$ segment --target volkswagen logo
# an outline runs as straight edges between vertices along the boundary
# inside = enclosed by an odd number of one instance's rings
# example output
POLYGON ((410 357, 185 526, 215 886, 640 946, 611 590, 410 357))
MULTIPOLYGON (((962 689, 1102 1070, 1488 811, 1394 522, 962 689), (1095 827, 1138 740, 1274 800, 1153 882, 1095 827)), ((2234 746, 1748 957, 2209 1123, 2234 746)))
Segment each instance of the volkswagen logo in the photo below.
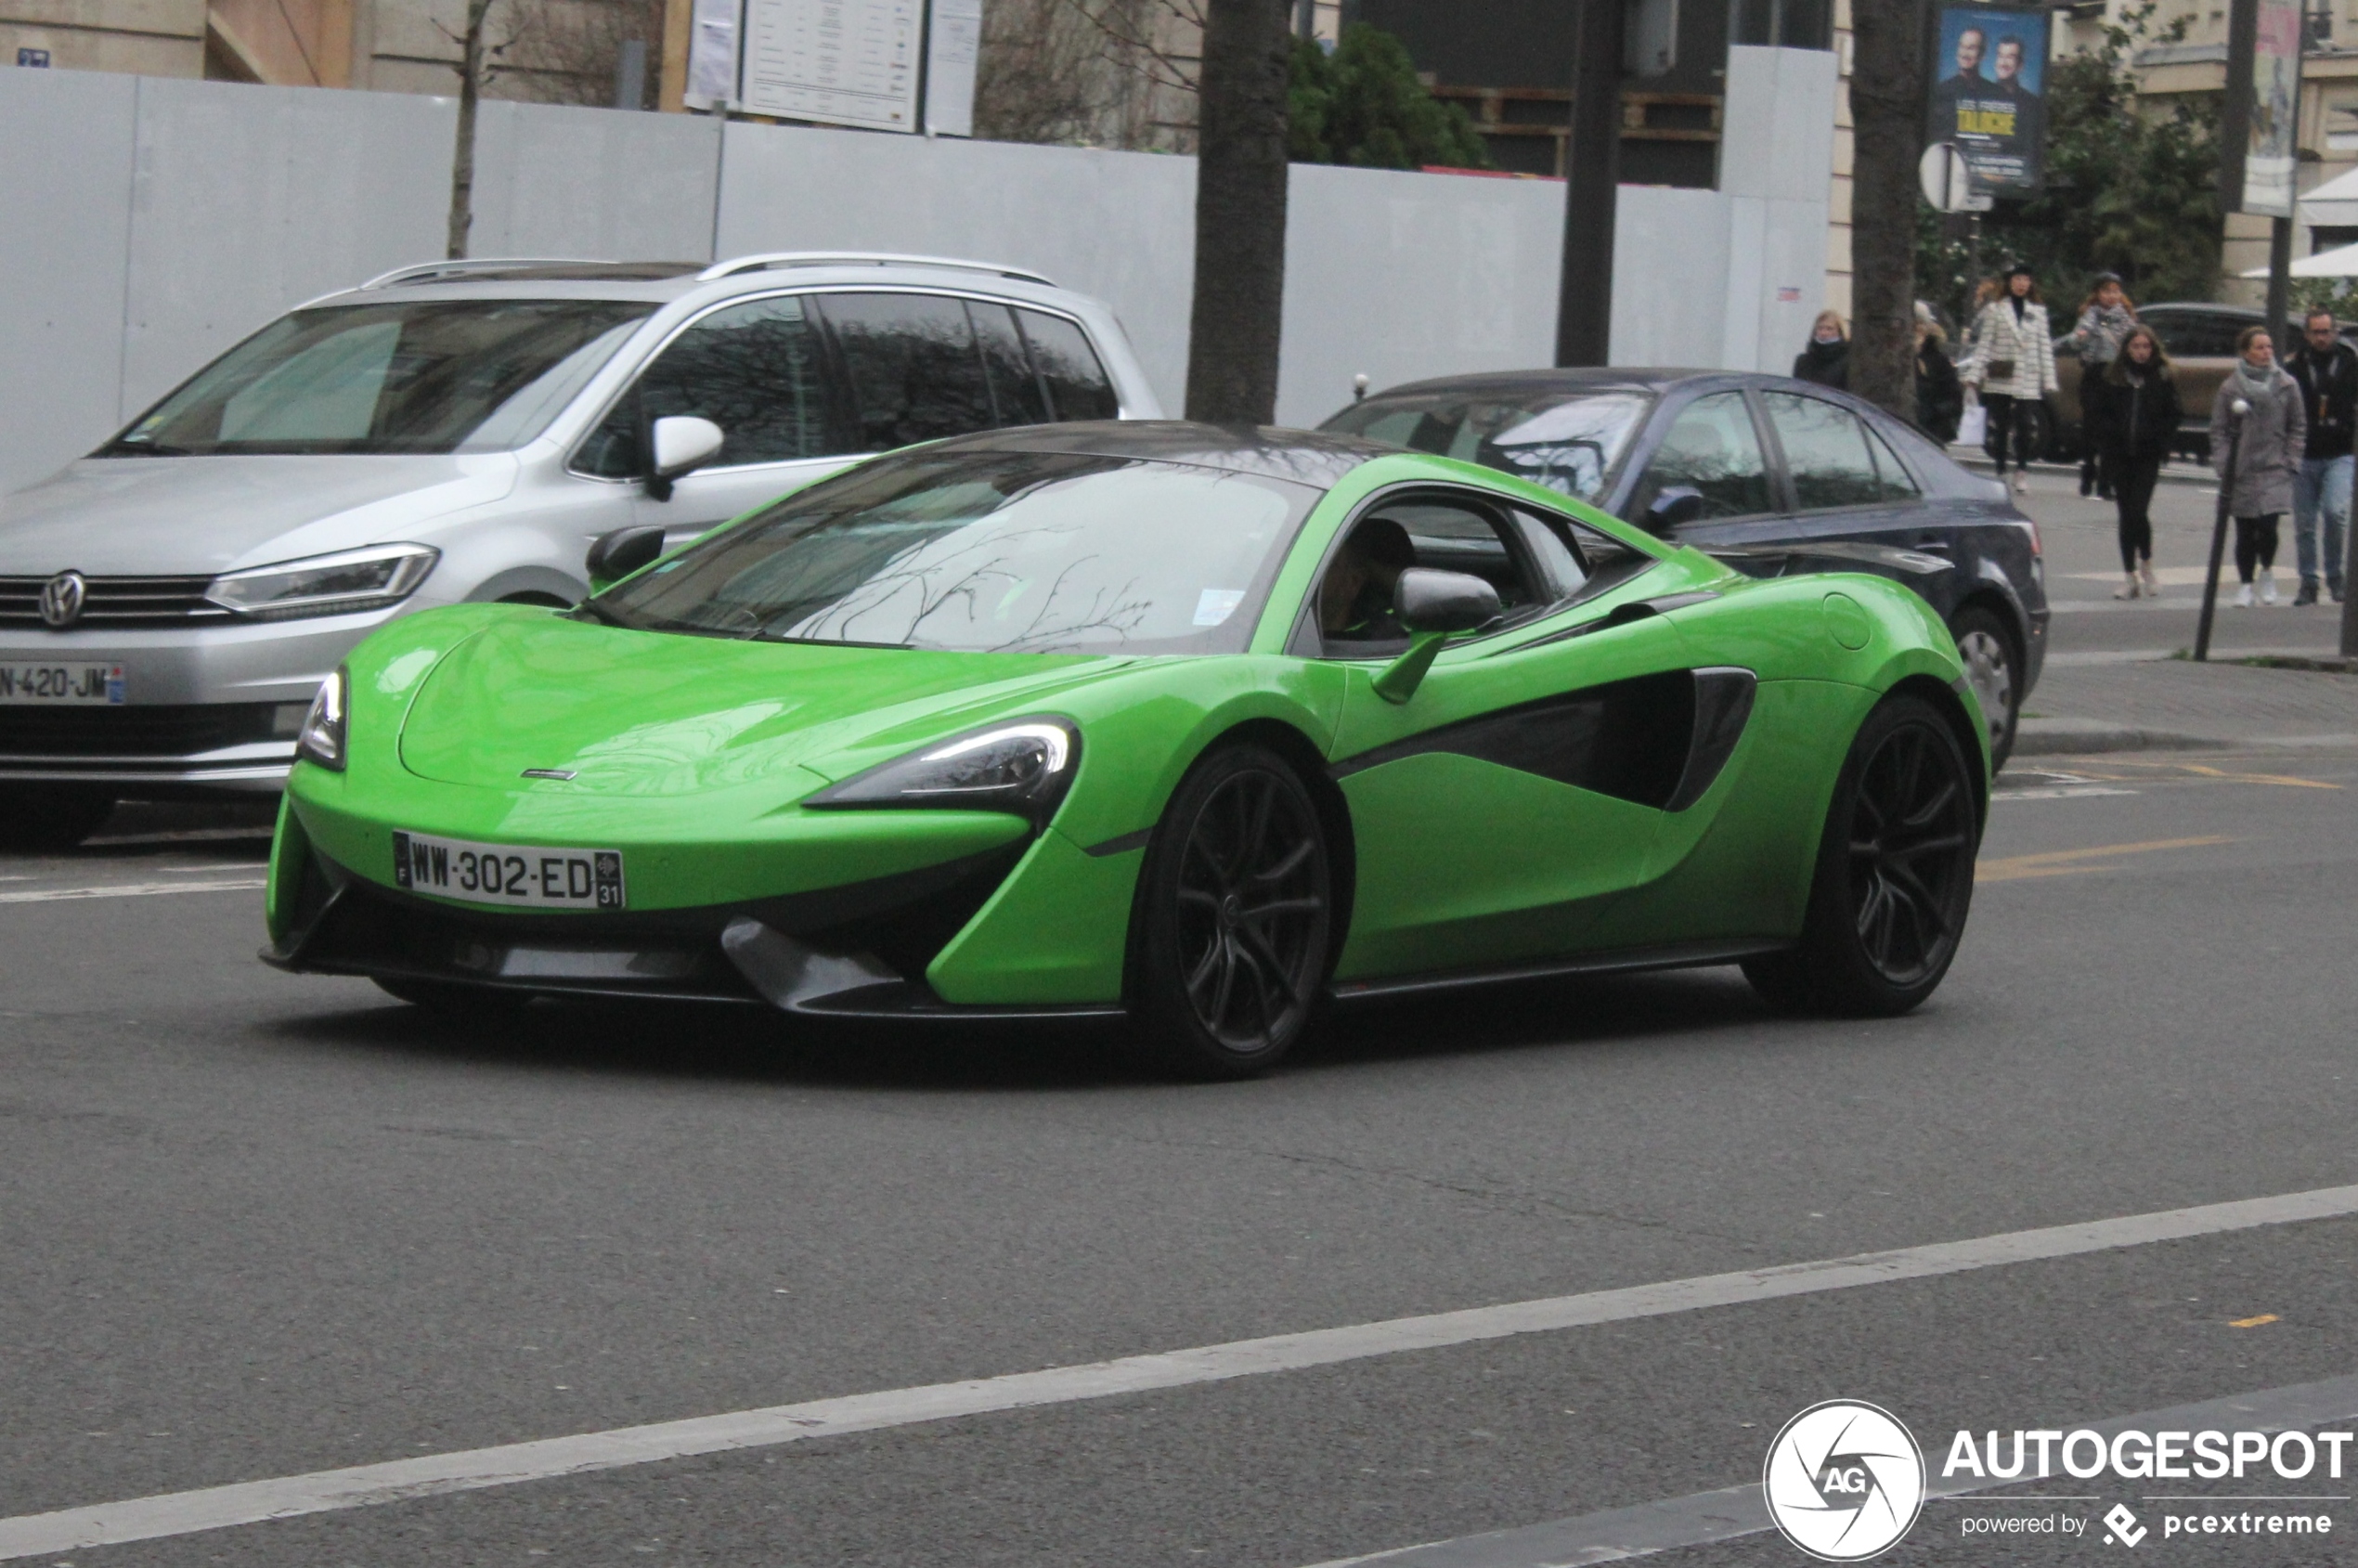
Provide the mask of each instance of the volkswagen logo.
POLYGON ((84 608, 87 588, 86 580, 79 572, 68 570, 56 576, 44 584, 40 596, 40 608, 44 622, 52 628, 64 629, 71 627, 79 620, 84 608))

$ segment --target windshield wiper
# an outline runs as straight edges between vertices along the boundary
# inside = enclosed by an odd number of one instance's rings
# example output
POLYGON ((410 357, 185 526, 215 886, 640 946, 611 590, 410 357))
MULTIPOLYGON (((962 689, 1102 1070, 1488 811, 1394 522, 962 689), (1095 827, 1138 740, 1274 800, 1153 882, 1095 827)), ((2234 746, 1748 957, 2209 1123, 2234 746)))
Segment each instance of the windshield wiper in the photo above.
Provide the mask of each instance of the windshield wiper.
POLYGON ((592 620, 613 627, 625 629, 642 629, 635 623, 625 619, 613 611, 601 604, 595 597, 582 601, 574 607, 573 614, 577 616, 592 620))
POLYGON ((755 631, 749 640, 770 642, 881 649, 908 649, 914 646, 913 642, 855 640, 843 638, 794 636, 789 634, 755 631))
POLYGON ((190 448, 162 443, 116 440, 100 449, 100 456, 181 457, 195 455, 190 448))

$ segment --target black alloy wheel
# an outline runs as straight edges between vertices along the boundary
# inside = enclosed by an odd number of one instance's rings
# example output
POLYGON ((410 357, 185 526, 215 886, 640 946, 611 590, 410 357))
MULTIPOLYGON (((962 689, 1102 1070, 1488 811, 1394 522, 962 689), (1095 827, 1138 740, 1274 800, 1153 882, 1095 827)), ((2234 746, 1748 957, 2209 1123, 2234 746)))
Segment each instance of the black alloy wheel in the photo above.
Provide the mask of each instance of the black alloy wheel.
POLYGON ((1954 958, 1969 911, 1979 832, 1979 806, 1969 760, 1945 718, 1919 696, 1894 696, 1877 707, 1862 727, 1843 771, 1824 828, 1802 940, 1794 951, 1747 962, 1744 972, 1769 1001, 1784 1006, 1853 1016, 1894 1016, 1915 1007, 1937 987, 1954 958))
POLYGON ((1196 1078, 1238 1078, 1264 1072, 1280 1061, 1306 1030, 1324 990, 1331 958, 1332 873, 1324 826, 1309 793, 1290 765, 1274 751, 1248 744, 1221 750, 1198 764, 1175 793, 1148 847, 1134 925, 1131 996, 1134 1019, 1162 1063, 1196 1078))

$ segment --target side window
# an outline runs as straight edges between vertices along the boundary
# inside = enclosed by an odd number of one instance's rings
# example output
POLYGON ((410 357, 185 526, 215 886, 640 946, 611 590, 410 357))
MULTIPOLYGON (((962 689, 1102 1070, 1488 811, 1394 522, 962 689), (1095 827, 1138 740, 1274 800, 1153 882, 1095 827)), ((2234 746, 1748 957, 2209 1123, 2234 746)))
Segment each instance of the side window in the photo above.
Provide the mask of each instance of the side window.
POLYGON ((1315 601, 1322 644, 1328 656, 1371 657, 1405 645, 1407 634, 1393 613, 1393 594, 1401 572, 1411 566, 1471 574, 1492 583, 1509 617, 1553 603, 1559 595, 1515 524, 1488 509, 1433 496, 1379 503, 1359 519, 1328 567, 1315 601))
POLYGON ((632 478, 641 472, 640 421, 689 414, 710 420, 723 430, 725 442, 713 467, 769 462, 824 455, 831 449, 816 338, 801 299, 788 296, 752 300, 711 312, 682 331, 659 356, 586 442, 575 463, 584 473, 609 478, 632 478))
POLYGON ((1880 497, 1880 483, 1868 451, 1863 426, 1852 412, 1821 399, 1785 393, 1768 393, 1763 400, 1784 451, 1799 510, 1807 512, 1872 503, 1880 497))
POLYGON ((1120 414, 1119 400, 1099 358, 1082 330, 1069 320, 1033 310, 1018 308, 1017 312, 1041 380, 1044 382, 1051 401, 1050 417, 1058 421, 1116 419, 1120 414))
POLYGON ((966 305, 983 355, 998 422, 1003 426, 1050 422, 1044 388, 1034 372, 1011 307, 991 302, 969 301, 966 305))
POLYGON ((1686 486, 1703 494, 1704 519, 1752 516, 1775 510, 1765 457, 1743 393, 1730 391, 1699 397, 1680 413, 1661 443, 1632 497, 1631 514, 1639 520, 1664 489, 1686 486))
POLYGON ((1886 441, 1871 423, 1865 426, 1877 473, 1879 496, 1884 500, 1913 500, 1921 498, 1921 488, 1886 441))
POLYGON ((1561 601, 1574 596, 1585 586, 1590 576, 1586 542, 1569 523, 1555 524, 1534 513, 1517 509, 1514 514, 1516 526, 1552 598, 1561 601))
POLYGON ((947 296, 895 293, 844 293, 824 295, 821 306, 843 358, 857 421, 857 451, 885 451, 916 443, 992 428, 997 423, 982 356, 964 302, 947 296))

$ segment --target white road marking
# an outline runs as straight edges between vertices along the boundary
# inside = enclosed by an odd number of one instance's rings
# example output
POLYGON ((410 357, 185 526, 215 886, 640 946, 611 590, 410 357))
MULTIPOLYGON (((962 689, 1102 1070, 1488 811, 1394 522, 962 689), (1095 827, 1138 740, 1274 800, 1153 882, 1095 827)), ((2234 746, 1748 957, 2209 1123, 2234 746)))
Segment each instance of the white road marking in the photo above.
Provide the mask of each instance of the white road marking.
MULTIPOLYGON (((1773 1528, 1758 1481, 1718 1490, 1516 1529, 1499 1531, 1320 1563, 1316 1568, 1352 1568, 1379 1563, 1390 1568, 1564 1568, 1627 1560, 1766 1532, 1773 1528)), ((2086 1429, 2108 1437, 2120 1431, 2305 1430, 2358 1417, 2358 1376, 2341 1378, 2091 1422, 2057 1423, 2059 1430, 2086 1429)), ((2033 1498, 2026 1495, 1975 1499, 1971 1495, 2030 1484, 2061 1473, 2043 1465, 2016 1478, 1928 1479, 1927 1501, 2099 1501, 2088 1497, 2033 1498)), ((2284 1502, 2326 1500, 2302 1494, 2264 1497, 2193 1497, 2183 1500, 2284 1502)), ((1925 1456, 1928 1467, 1938 1462, 1937 1445, 1925 1456)))
POLYGON ((242 878, 224 880, 124 884, 91 887, 35 889, 0 892, 0 903, 20 903, 92 899, 150 896, 184 893, 260 889, 266 886, 266 878, 242 878))
POLYGON ((2139 791, 2092 785, 2062 785, 2054 787, 1993 790, 1989 797, 1991 801, 2065 799, 2104 797, 2135 796, 2139 791))
POLYGON ((378 1463, 0 1519, 0 1561, 166 1536, 743 1449, 1328 1366, 1384 1355, 1963 1272, 2283 1224, 2358 1214, 2358 1185, 1997 1235, 1966 1240, 1257 1339, 962 1381, 891 1390, 378 1463))

